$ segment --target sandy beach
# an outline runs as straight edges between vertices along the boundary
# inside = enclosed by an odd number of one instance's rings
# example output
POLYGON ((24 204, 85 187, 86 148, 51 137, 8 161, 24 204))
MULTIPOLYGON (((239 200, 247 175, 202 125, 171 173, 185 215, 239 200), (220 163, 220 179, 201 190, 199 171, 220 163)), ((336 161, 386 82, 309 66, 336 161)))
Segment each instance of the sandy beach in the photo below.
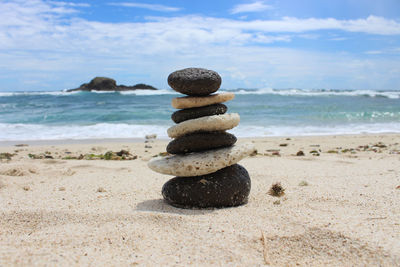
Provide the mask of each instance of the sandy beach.
POLYGON ((150 266, 264 266, 400 266, 400 134, 386 134, 382 135, 363 135, 240 139, 239 142, 253 142, 259 153, 240 162, 249 172, 252 179, 252 188, 248 204, 237 208, 198 210, 187 210, 171 207, 164 202, 160 192, 163 184, 172 177, 156 173, 147 168, 147 161, 165 150, 168 140, 147 141, 141 140, 129 141, 119 140, 95 142, 80 142, 32 143, 16 146, 10 143, 0 146, 1 159, 0 164, 0 266, 125 266, 129 265, 150 266), (279 181, 286 193, 278 198, 269 194, 270 186, 279 181), (130 153, 114 153, 123 150, 130 153))

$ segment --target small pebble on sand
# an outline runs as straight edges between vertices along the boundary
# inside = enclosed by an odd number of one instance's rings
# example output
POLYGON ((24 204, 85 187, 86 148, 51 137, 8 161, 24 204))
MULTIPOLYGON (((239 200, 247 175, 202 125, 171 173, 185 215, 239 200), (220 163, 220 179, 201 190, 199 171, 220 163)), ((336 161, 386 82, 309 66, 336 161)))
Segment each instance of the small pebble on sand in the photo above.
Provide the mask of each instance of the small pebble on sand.
POLYGON ((299 186, 307 186, 310 184, 306 181, 301 181, 299 184, 299 186))
POLYGON ((156 139, 157 138, 157 134, 148 134, 150 135, 146 135, 145 138, 146 139, 156 139))

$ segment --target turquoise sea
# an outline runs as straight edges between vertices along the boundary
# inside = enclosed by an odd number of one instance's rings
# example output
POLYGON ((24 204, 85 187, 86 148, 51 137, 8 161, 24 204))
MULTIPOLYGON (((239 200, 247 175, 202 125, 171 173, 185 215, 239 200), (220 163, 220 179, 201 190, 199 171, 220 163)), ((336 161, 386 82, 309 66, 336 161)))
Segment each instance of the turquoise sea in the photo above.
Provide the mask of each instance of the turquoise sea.
MULTIPOLYGON (((169 116, 176 110, 170 106, 171 99, 180 95, 169 89, 154 91, 104 92, 0 92, 0 141, 19 140, 93 139, 102 138, 141 138, 145 135, 155 133, 161 138, 167 138, 166 129, 174 124, 169 116)), ((400 132, 400 90, 384 91, 362 90, 312 90, 290 89, 281 90, 265 88, 257 89, 219 90, 236 92, 235 99, 226 103, 229 112, 239 113, 242 121, 238 127, 230 131, 240 137, 291 136, 308 135, 344 134, 400 132)))

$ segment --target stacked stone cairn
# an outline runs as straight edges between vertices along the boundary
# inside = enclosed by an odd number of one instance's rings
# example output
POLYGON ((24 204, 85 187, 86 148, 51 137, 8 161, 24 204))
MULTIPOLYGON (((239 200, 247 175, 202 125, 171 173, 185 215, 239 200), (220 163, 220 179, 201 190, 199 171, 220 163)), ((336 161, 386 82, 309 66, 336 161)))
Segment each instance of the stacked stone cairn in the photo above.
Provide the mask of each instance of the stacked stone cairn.
POLYGON ((188 68, 171 73, 168 78, 168 83, 174 90, 188 96, 174 98, 171 105, 179 110, 173 113, 171 117, 176 124, 167 130, 169 137, 174 138, 167 146, 167 152, 172 155, 154 158, 147 164, 151 169, 159 173, 176 176, 163 185, 162 194, 165 200, 171 205, 182 208, 216 208, 237 206, 247 203, 251 185, 250 177, 245 168, 236 163, 256 151, 252 144, 235 145, 237 137, 225 131, 236 127, 241 119, 237 113, 227 113, 227 106, 221 103, 234 99, 234 93, 226 93, 214 94, 219 88, 221 84, 221 78, 219 74, 210 70, 199 68, 188 68))

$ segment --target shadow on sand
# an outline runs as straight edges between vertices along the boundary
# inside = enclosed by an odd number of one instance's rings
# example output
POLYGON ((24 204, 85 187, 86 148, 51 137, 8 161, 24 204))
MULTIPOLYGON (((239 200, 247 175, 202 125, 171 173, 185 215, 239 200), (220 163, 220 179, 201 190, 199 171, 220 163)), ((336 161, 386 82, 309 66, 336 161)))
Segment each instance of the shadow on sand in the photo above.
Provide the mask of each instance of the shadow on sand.
POLYGON ((137 204, 136 209, 138 211, 158 212, 165 213, 172 213, 182 215, 202 215, 206 214, 211 213, 217 209, 187 209, 175 207, 170 205, 162 199, 151 199, 153 200, 148 200, 141 202, 137 204))

